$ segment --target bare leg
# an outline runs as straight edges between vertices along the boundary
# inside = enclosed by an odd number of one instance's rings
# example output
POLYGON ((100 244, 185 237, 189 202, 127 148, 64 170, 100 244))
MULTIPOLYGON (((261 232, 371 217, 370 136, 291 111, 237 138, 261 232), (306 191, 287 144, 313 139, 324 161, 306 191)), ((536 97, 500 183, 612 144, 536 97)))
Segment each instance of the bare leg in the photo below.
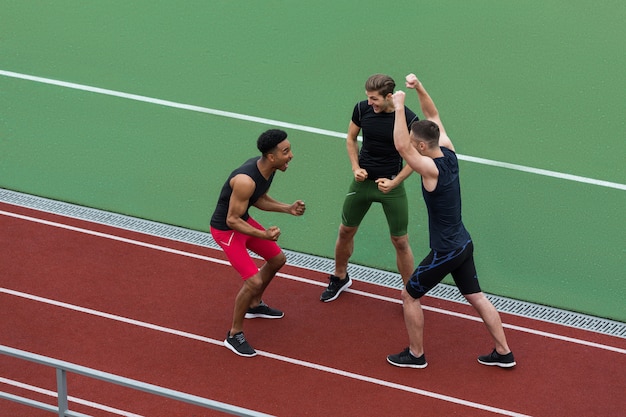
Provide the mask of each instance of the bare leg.
POLYGON ((342 279, 345 279, 347 272, 348 263, 354 249, 354 237, 359 227, 348 227, 341 224, 339 230, 335 248, 335 268, 334 275, 342 279))
POLYGON ((424 316, 420 300, 411 297, 404 288, 402 292, 403 308, 405 325, 408 333, 411 353, 416 357, 420 357, 424 352, 423 342, 424 316))
POLYGON ((498 312, 493 305, 482 292, 465 295, 465 297, 478 313, 481 317, 485 324, 494 341, 497 353, 504 355, 511 352, 507 343, 500 316, 498 312))
POLYGON ((408 239, 408 234, 403 236, 391 236, 392 242, 396 250, 397 267, 402 279, 402 280, 405 287, 414 270, 414 257, 408 239))
POLYGON ((234 335, 239 332, 243 331, 243 323, 245 314, 249 307, 253 299, 258 298, 263 284, 260 275, 260 271, 258 273, 246 280, 235 298, 235 304, 234 308, 232 326, 230 330, 230 335, 234 335))
POLYGON ((233 335, 243 330, 243 321, 248 308, 259 306, 263 293, 278 271, 286 263, 286 257, 282 251, 280 254, 269 260, 261 268, 257 273, 245 281, 242 287, 235 298, 232 326, 229 334, 233 335))
POLYGON ((269 284, 273 279, 278 271, 282 268, 286 262, 286 255, 282 252, 273 258, 269 259, 260 269, 258 274, 261 280, 261 284, 259 293, 251 299, 251 303, 249 305, 250 308, 257 307, 260 303, 265 290, 269 284))

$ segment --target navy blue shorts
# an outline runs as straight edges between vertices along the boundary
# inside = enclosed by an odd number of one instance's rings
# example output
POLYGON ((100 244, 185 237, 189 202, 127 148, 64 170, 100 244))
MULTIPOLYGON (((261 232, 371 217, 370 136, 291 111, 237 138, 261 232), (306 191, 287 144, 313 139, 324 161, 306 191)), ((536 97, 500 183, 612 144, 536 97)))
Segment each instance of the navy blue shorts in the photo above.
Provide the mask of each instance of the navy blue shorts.
POLYGON ((473 244, 471 240, 468 240, 465 245, 453 251, 447 252, 439 252, 432 250, 422 261, 412 275, 406 286, 407 292, 415 299, 420 298, 439 283, 446 275, 451 274, 462 295, 481 292, 477 276, 473 255, 473 244))

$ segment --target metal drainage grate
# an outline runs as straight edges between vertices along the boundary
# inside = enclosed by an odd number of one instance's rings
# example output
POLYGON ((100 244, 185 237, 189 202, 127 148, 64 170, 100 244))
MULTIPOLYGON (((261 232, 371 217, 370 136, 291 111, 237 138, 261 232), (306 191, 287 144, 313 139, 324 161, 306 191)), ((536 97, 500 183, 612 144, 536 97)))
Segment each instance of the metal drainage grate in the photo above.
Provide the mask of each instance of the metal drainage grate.
MULTIPOLYGON (((0 201, 11 204, 124 229, 179 241, 213 249, 220 249, 209 233, 188 229, 124 215, 35 196, 0 188, 0 201)), ((487 294, 487 296, 499 311, 516 315, 619 337, 626 338, 626 323, 606 319, 508 298, 487 294)), ((349 264, 350 274, 359 280, 391 288, 401 289, 401 279, 399 274, 359 265, 349 264)), ((326 273, 334 271, 334 261, 331 259, 285 250, 290 265, 326 273)), ((466 304, 465 300, 455 286, 440 283, 428 293, 429 296, 466 304)))

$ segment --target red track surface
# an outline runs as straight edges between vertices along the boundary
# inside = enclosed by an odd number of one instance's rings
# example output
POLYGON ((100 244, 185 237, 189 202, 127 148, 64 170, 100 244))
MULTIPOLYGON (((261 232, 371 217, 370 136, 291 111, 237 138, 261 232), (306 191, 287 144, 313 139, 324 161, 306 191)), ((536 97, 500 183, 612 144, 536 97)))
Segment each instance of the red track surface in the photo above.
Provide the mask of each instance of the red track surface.
MULTIPOLYGON (((476 317, 472 309, 460 304, 426 297, 426 355, 430 366, 423 370, 395 368, 386 362, 386 355, 402 350, 407 344, 398 291, 360 282, 334 302, 321 304, 318 297, 327 280, 324 273, 287 266, 269 287, 264 301, 285 311, 283 320, 246 320, 244 332, 259 354, 256 358, 240 358, 221 345, 230 325, 233 301, 241 281, 220 252, 191 245, 0 203, 0 344, 277 416, 467 416, 527 415, 536 417, 619 416, 626 410, 626 340, 505 314, 503 320, 507 326, 507 335, 519 365, 511 371, 478 365, 476 357, 493 349, 483 323, 448 314, 453 311, 476 317), (101 232, 109 236, 96 236, 85 231, 101 232), (43 224, 33 219, 47 220, 57 224, 43 224), (134 242, 114 240, 111 236, 129 239, 134 242), (68 225, 81 230, 69 230, 58 225, 68 225), (149 328, 141 323, 157 325, 159 329, 149 328), (7 213, 29 216, 20 219, 7 213), (157 245, 148 248, 135 242, 157 245), (182 251, 173 254, 160 248, 182 251), (115 315, 103 318, 98 312, 115 315), (564 336, 575 341, 558 340, 564 336), (523 329, 548 333, 536 334, 523 329)), ((223 414, 70 374, 68 382, 70 396, 144 416, 210 416, 223 414)), ((54 369, 0 355, 0 377, 56 392, 54 369)), ((0 416, 50 416, 50 414, 0 399, 0 416)), ((55 404, 57 399, 0 382, 0 390, 55 404)), ((72 410, 99 416, 120 415, 69 402, 72 410)))

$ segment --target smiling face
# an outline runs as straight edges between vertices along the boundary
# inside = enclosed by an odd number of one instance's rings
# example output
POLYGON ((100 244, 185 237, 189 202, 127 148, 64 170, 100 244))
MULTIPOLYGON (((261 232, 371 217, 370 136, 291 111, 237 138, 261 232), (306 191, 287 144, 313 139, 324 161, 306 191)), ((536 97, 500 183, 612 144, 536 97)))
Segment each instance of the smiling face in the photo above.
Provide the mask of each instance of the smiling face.
POLYGON ((394 111, 394 108, 392 98, 392 94, 389 94, 385 97, 381 95, 378 91, 366 91, 367 100, 369 105, 371 105, 375 113, 390 112, 394 111))
POLYGON ((289 163, 293 158, 293 154, 291 150, 291 146, 289 140, 285 139, 277 145, 275 149, 267 156, 271 161, 273 167, 284 172, 288 167, 289 163))

